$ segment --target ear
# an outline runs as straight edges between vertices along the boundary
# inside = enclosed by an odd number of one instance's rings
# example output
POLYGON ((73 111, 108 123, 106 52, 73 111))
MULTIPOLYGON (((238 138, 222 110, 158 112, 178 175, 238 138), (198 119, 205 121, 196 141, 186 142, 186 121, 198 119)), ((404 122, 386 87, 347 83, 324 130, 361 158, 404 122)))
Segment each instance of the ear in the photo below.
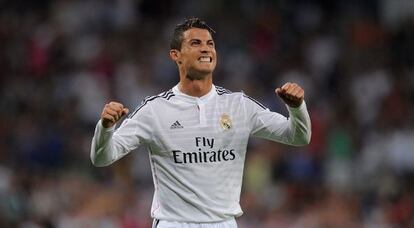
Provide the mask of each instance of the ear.
POLYGON ((169 55, 170 53, 170 58, 175 62, 178 64, 181 64, 181 61, 179 60, 180 58, 180 54, 181 54, 179 50, 175 49, 171 49, 169 55))

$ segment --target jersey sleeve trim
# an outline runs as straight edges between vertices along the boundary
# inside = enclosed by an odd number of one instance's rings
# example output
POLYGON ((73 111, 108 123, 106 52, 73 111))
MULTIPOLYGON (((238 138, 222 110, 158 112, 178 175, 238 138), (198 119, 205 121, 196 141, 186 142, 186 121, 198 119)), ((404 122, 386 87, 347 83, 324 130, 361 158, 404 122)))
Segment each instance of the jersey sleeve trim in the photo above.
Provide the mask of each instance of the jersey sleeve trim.
POLYGON ((157 95, 146 97, 141 103, 128 117, 129 118, 131 118, 141 109, 149 102, 154 100, 158 98, 163 98, 167 100, 168 100, 175 95, 172 90, 171 88, 169 91, 166 91, 157 95))
POLYGON ((265 109, 269 109, 267 107, 262 104, 258 101, 251 97, 247 95, 243 94, 244 97, 247 98, 252 101, 258 105, 262 108, 265 109))
POLYGON ((229 90, 219 86, 215 86, 217 94, 220 95, 226 94, 230 94, 233 92, 229 90))

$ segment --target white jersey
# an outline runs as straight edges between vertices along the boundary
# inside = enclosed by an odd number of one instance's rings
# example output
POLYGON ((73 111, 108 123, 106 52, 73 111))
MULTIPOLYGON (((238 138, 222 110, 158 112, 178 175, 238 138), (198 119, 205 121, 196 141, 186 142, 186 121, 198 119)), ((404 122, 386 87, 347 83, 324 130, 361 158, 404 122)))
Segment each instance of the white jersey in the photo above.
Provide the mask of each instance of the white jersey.
POLYGON ((91 153, 92 162, 97 166, 105 166, 111 164, 139 146, 144 145, 148 148, 150 159, 155 190, 151 211, 151 217, 161 220, 184 222, 195 222, 199 223, 224 221, 241 215, 242 211, 239 204, 246 150, 249 136, 254 136, 292 145, 304 145, 309 143, 311 134, 310 119, 304 101, 299 108, 288 108, 290 117, 288 118, 271 111, 253 99, 240 92, 233 93, 220 87, 213 85, 211 91, 203 97, 194 97, 181 93, 177 86, 166 92, 145 99, 142 103, 121 125, 116 131, 114 127, 106 129, 98 122, 92 142, 91 153))

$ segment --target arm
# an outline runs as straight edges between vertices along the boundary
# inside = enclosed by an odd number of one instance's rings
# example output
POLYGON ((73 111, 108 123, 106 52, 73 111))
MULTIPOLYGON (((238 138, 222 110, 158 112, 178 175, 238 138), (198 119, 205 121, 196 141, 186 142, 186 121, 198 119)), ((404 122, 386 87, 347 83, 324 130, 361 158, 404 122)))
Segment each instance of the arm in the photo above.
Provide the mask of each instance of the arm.
POLYGON ((148 106, 142 108, 132 117, 125 120, 119 128, 115 131, 115 125, 118 120, 128 113, 128 110, 123 107, 120 103, 112 102, 107 104, 102 112, 100 121, 97 123, 94 136, 92 140, 91 151, 90 157, 93 164, 99 167, 109 165, 118 160, 139 146, 143 142, 149 139, 150 129, 148 120, 149 116, 148 113, 149 109, 148 106))
POLYGON ((289 118, 287 118, 278 113, 269 110, 247 99, 246 100, 246 109, 250 117, 251 129, 251 135, 258 137, 291 145, 299 146, 309 144, 311 136, 311 124, 309 115, 307 111, 306 104, 304 101, 304 91, 297 84, 287 83, 281 88, 276 89, 276 92, 287 105, 289 113, 289 118))

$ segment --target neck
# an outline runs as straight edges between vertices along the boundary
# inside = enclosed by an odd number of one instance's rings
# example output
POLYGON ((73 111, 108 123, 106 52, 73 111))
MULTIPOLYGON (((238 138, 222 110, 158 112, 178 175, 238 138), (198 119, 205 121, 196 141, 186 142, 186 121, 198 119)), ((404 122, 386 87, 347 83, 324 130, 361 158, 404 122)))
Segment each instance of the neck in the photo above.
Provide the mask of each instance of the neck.
POLYGON ((201 97, 209 93, 212 87, 212 78, 213 77, 209 76, 208 77, 198 80, 191 80, 187 78, 181 78, 180 80, 179 87, 178 87, 181 92, 190 96, 197 97, 201 97))

